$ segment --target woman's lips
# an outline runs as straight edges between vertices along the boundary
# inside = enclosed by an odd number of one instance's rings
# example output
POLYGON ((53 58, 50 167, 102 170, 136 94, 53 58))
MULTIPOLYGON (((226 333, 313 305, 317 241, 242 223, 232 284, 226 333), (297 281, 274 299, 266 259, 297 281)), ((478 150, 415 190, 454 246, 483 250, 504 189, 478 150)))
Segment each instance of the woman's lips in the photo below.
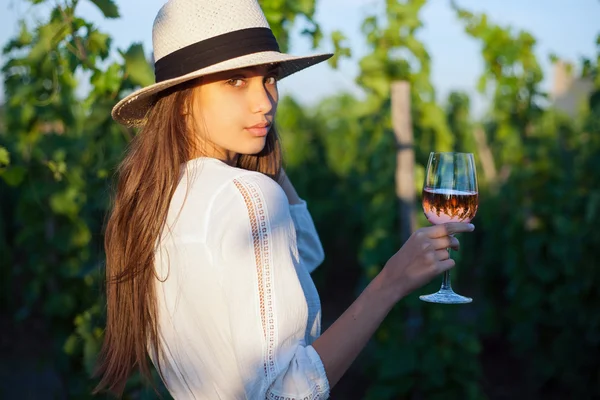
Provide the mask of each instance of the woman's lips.
POLYGON ((267 135, 268 131, 269 131, 270 125, 269 123, 261 123, 250 127, 244 128, 247 130, 253 135, 258 137, 262 137, 267 135))

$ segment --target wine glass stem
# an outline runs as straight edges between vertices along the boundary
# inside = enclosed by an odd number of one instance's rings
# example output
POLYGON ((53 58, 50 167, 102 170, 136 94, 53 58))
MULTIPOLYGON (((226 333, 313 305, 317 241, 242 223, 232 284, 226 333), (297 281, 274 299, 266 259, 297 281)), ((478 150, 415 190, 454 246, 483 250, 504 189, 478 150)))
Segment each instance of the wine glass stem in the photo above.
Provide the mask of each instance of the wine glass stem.
POLYGON ((450 273, 449 271, 445 271, 444 273, 443 280, 441 288, 441 290, 451 290, 450 273))
MULTIPOLYGON (((446 290, 451 291, 451 285, 450 274, 450 270, 446 270, 444 273, 443 280, 441 288, 441 290, 446 290)), ((451 250, 452 249, 448 248, 449 258, 451 258, 451 250)))

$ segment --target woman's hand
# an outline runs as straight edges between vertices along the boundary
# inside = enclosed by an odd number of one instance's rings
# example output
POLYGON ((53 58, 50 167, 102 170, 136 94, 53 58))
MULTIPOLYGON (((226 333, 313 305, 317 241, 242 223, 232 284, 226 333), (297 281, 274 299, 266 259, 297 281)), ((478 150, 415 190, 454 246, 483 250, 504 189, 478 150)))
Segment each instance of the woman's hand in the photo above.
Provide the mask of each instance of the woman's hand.
POLYGON ((381 272, 383 279, 384 290, 392 296, 394 303, 398 300, 427 283, 435 276, 455 266, 455 261, 449 258, 448 248, 459 249, 459 240, 450 235, 462 232, 470 232, 474 230, 474 226, 466 223, 448 223, 422 228, 414 232, 398 252, 389 259, 381 272))

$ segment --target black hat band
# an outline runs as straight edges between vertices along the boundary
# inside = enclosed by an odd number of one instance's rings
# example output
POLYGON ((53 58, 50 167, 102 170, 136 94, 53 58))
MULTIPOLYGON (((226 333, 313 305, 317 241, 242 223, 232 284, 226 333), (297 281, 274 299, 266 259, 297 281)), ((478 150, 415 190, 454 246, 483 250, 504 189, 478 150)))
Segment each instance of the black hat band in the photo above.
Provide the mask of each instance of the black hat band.
POLYGON ((156 83, 176 78, 227 60, 250 54, 266 51, 280 51, 278 44, 271 30, 267 28, 251 28, 235 31, 220 35, 195 43, 173 52, 155 62, 155 75, 156 83))

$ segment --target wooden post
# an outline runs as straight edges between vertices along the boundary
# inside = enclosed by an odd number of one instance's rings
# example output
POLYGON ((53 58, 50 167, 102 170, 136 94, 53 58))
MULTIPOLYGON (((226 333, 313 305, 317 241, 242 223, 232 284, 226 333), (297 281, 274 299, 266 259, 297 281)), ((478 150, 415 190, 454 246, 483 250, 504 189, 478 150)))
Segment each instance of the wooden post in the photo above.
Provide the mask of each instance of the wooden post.
MULTIPOLYGON (((415 184, 415 163, 414 144, 411 113, 410 83, 405 81, 392 82, 391 89, 391 107, 393 128, 396 141, 396 171, 395 175, 396 191, 399 207, 400 229, 399 233, 402 245, 406 242, 416 227, 415 206, 416 201, 415 184)), ((407 326, 405 330, 406 339, 410 341, 416 338, 421 330, 422 320, 421 312, 417 309, 409 308, 405 317, 407 326)))
POLYGON ((494 184, 497 174, 494 159, 491 150, 488 146, 484 130, 480 127, 474 128, 474 136, 478 150, 481 161, 485 178, 488 184, 494 184))
POLYGON ((399 203, 400 229, 400 235, 401 243, 404 243, 410 236, 414 230, 416 225, 416 221, 414 212, 415 208, 415 179, 414 166, 415 162, 414 147, 411 112, 410 89, 410 83, 405 81, 392 82, 391 89, 391 98, 392 118, 393 128, 396 140, 397 151, 396 156, 396 172, 395 176, 396 184, 396 192, 399 203))

